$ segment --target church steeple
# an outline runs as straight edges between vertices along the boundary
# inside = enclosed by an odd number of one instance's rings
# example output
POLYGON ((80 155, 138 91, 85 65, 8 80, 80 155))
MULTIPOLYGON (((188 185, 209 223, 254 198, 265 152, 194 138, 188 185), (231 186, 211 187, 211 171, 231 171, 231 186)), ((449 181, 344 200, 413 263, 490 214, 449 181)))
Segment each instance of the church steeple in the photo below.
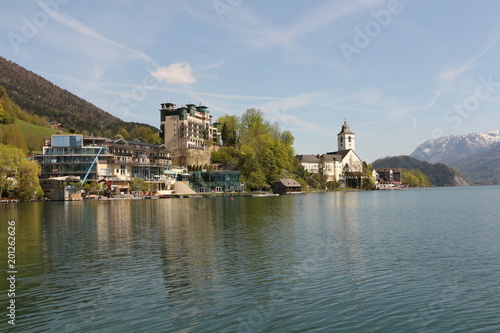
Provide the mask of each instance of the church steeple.
POLYGON ((340 131, 337 136, 338 138, 338 151, 352 149, 354 152, 355 148, 355 133, 352 132, 349 126, 346 121, 345 117, 344 122, 344 123, 340 131))

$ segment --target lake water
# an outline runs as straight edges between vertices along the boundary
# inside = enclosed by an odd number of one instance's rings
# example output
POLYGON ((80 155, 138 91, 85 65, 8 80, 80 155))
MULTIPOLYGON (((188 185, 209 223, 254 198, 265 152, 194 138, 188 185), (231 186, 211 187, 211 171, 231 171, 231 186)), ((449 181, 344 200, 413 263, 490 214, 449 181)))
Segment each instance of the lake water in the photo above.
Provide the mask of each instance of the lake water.
POLYGON ((500 332, 500 186, 417 189, 402 191, 343 192, 256 198, 209 198, 4 204, 0 206, 1 258, 0 331, 43 332, 500 332), (16 327, 9 325, 6 310, 9 300, 7 296, 7 224, 8 220, 16 220, 16 327))

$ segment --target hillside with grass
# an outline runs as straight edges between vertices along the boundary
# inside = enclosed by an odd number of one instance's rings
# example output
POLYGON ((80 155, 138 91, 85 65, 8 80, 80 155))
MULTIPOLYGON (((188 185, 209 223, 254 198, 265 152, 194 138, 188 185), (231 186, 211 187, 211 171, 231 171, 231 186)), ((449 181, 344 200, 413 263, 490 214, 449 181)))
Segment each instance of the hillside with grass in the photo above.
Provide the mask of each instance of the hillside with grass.
POLYGON ((147 124, 124 121, 116 117, 68 91, 57 86, 40 76, 0 56, 0 86, 4 87, 13 102, 29 115, 38 117, 41 121, 37 122, 17 117, 22 120, 40 125, 49 121, 61 123, 68 132, 88 134, 92 133, 96 136, 114 137, 118 132, 130 133, 144 127, 148 132, 155 133, 159 130, 147 124))
POLYGON ((29 123, 20 119, 16 119, 13 123, 8 125, 4 124, 0 124, 0 143, 10 144, 31 153, 36 152, 41 152, 43 146, 44 140, 50 138, 51 135, 61 133, 61 131, 42 126, 29 123), (23 144, 19 142, 25 142, 23 144))

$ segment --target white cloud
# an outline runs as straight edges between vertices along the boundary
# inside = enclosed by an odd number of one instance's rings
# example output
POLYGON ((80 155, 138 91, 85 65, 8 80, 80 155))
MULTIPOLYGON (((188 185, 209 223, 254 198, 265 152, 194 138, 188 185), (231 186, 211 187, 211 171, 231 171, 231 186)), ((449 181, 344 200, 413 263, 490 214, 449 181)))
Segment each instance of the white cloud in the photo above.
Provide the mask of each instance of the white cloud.
POLYGON ((196 80, 195 76, 193 75, 191 66, 189 63, 179 62, 170 65, 158 68, 152 75, 155 77, 168 83, 179 84, 193 84, 196 80))

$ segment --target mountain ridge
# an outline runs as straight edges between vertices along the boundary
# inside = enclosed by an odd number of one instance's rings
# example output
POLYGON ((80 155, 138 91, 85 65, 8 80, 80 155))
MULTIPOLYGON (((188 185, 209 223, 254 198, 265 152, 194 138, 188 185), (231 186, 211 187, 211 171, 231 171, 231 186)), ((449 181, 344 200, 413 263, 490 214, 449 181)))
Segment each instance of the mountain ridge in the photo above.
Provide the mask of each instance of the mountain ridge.
POLYGON ((473 155, 451 163, 450 166, 458 170, 465 178, 474 183, 485 184, 500 184, 500 141, 488 149, 480 152, 473 155))
POLYGON ((138 127, 146 127, 157 133, 159 129, 146 123, 127 122, 101 109, 89 102, 65 89, 61 88, 37 74, 15 63, 0 56, 0 85, 4 86, 8 92, 11 99, 24 110, 31 114, 35 114, 48 120, 62 123, 67 130, 80 133, 85 131, 94 135, 114 137, 120 128, 124 128, 129 132, 138 127))
POLYGON ((417 147, 409 156, 433 163, 444 163, 456 169, 470 182, 484 184, 500 184, 500 131, 486 131, 467 134, 449 136, 428 140, 417 147))
POLYGON ((426 162, 435 163, 442 163, 449 164, 488 149, 493 145, 500 142, 500 131, 488 131, 484 132, 478 132, 467 134, 447 136, 428 140, 418 146, 410 155, 410 156, 426 162))

